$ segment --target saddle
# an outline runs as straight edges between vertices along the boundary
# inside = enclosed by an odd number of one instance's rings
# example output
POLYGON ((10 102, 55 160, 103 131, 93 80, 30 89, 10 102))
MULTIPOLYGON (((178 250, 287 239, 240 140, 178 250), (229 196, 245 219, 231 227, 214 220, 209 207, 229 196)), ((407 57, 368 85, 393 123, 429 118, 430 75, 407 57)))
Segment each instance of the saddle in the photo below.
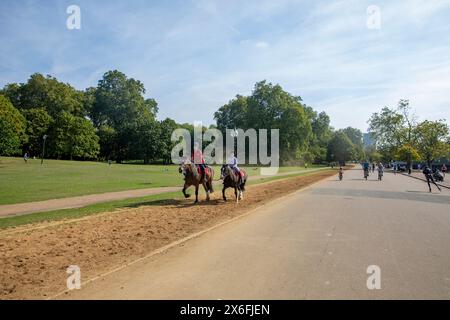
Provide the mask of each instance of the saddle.
MULTIPOLYGON (((210 177, 211 176, 211 172, 209 167, 207 166, 205 166, 205 175, 206 177, 210 177)), ((196 165, 196 168, 199 175, 203 174, 202 173, 202 171, 199 165, 196 165)))
POLYGON ((241 169, 239 172, 233 168, 232 170, 235 175, 239 177, 242 182, 243 180, 245 175, 243 170, 241 169))

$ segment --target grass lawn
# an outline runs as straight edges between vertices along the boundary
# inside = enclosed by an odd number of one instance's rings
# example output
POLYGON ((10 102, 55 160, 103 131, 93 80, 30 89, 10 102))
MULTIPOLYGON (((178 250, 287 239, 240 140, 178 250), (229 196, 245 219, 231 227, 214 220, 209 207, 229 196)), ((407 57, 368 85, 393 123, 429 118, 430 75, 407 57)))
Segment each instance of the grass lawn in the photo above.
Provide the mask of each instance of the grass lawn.
MULTIPOLYGON (((40 160, 31 159, 26 163, 20 158, 12 158, 0 157, 0 205, 60 198, 82 195, 145 188, 172 186, 181 186, 182 178, 178 171, 178 166, 172 165, 168 166, 158 165, 121 164, 112 164, 110 167, 107 163, 95 162, 65 161, 59 160, 44 160, 44 164, 40 165, 40 160)), ((304 170, 304 167, 281 167, 279 173, 304 170)), ((258 167, 245 167, 250 176, 260 175, 258 167)), ((219 168, 215 166, 217 180, 219 173, 219 168)), ((308 169, 314 168, 309 165, 308 169)))

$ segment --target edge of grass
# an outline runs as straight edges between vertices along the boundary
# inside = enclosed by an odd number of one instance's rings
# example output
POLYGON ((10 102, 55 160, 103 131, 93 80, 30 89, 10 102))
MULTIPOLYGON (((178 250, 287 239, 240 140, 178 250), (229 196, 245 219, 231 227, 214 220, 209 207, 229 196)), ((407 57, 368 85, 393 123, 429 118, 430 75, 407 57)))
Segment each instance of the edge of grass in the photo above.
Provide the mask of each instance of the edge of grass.
MULTIPOLYGON (((177 192, 169 192, 151 195, 143 197, 124 199, 98 203, 78 208, 64 209, 51 211, 39 212, 29 214, 7 217, 0 218, 0 230, 21 226, 34 223, 59 221, 66 219, 75 219, 107 212, 113 212, 119 209, 123 209, 148 205, 155 205, 167 202, 171 200, 184 199, 179 191, 177 192)), ((317 172, 332 171, 333 169, 327 168, 311 171, 294 173, 289 175, 278 176, 263 178, 257 180, 249 181, 247 185, 252 185, 266 183, 278 180, 293 178, 299 176, 316 174, 317 172)))

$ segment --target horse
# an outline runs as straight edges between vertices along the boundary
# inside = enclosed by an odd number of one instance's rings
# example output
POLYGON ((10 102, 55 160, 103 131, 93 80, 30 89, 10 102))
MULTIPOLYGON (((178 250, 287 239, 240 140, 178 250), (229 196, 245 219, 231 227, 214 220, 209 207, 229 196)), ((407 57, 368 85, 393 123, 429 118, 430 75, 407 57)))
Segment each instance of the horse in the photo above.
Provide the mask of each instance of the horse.
MULTIPOLYGON (((185 198, 189 198, 191 195, 186 193, 186 189, 193 185, 195 188, 195 194, 196 198, 194 203, 198 203, 198 191, 200 183, 204 187, 206 194, 206 200, 209 201, 210 199, 210 193, 214 193, 213 184, 214 170, 210 167, 208 167, 209 173, 206 178, 206 183, 205 180, 200 173, 199 173, 195 164, 189 163, 182 163, 179 168, 179 173, 184 173, 184 177, 185 182, 182 191, 185 198)), ((206 175, 206 169, 205 172, 206 175)))
POLYGON ((245 185, 248 177, 246 172, 242 169, 239 170, 243 173, 242 179, 229 165, 226 164, 221 166, 221 179, 223 179, 223 185, 222 194, 224 201, 228 201, 225 195, 225 190, 228 188, 234 188, 235 192, 236 202, 243 199, 243 193, 245 190, 245 185))

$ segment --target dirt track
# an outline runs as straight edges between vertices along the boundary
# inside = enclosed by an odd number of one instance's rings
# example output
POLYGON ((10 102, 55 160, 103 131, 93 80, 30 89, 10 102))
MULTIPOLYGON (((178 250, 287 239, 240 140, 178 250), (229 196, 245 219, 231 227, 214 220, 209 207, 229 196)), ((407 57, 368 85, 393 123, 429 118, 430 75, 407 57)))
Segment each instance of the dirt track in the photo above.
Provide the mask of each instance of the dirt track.
POLYGON ((69 265, 79 265, 83 282, 102 273, 146 255, 150 252, 172 242, 244 213, 269 201, 334 174, 334 171, 327 171, 248 187, 244 201, 236 204, 230 188, 227 194, 230 200, 225 204, 221 199, 221 192, 217 191, 212 196, 212 200, 208 203, 203 201, 198 205, 193 205, 191 199, 154 202, 149 205, 75 220, 52 223, 42 223, 31 226, 24 226, 0 232, 0 299, 43 299, 66 289, 66 270, 69 265))

